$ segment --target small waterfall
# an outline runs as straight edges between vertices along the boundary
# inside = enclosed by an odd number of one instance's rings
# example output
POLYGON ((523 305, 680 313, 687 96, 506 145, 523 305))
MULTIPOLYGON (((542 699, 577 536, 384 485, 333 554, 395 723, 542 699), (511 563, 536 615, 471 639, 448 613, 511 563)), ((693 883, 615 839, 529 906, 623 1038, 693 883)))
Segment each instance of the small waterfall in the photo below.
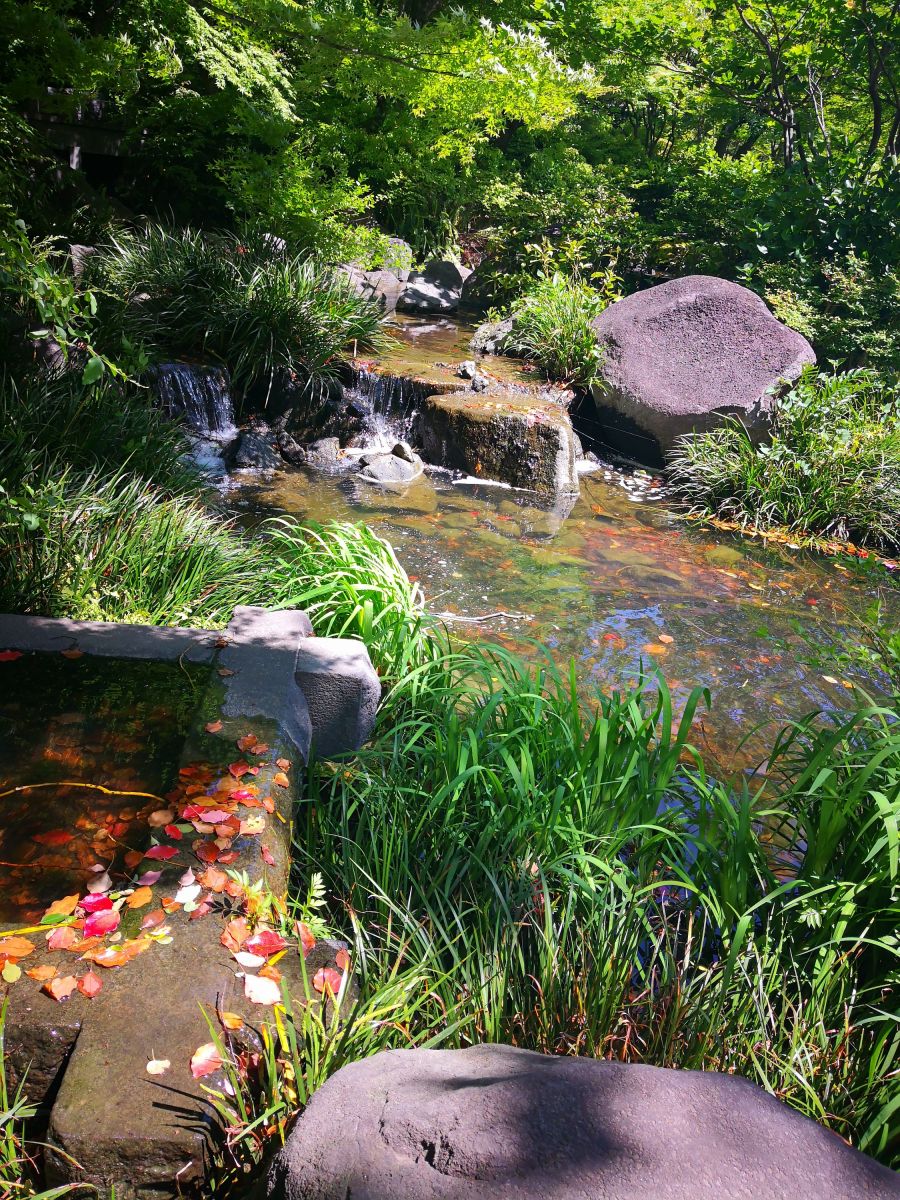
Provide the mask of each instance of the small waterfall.
POLYGON ((153 369, 151 385, 165 411, 172 417, 182 417, 197 435, 222 443, 233 441, 237 436, 228 373, 223 368, 180 363, 161 364, 153 369))
POLYGON ((383 448, 388 450, 399 441, 414 441, 416 421, 421 405, 434 388, 413 378, 372 371, 364 367, 355 367, 350 385, 345 388, 345 394, 352 399, 367 413, 364 430, 366 445, 374 449, 383 448))

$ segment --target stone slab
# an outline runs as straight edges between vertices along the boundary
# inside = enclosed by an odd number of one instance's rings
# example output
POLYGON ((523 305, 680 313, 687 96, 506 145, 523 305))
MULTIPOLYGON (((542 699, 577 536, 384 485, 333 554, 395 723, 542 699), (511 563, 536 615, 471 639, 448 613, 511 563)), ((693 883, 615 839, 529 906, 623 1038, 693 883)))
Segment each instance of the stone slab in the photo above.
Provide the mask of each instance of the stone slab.
POLYGON ((381 695, 381 684, 364 645, 352 639, 316 638, 301 643, 296 659, 296 680, 305 696, 312 724, 312 751, 319 757, 330 758, 359 749, 371 736, 381 695))

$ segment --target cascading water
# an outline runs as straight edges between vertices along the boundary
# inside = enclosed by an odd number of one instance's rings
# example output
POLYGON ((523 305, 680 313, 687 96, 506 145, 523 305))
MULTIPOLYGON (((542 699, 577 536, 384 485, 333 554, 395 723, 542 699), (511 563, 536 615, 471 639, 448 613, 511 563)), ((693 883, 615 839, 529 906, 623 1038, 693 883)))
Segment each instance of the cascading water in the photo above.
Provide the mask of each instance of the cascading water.
POLYGON ((390 450, 397 442, 414 440, 418 410, 431 389, 420 381, 402 376, 376 372, 358 365, 354 370, 351 384, 345 388, 345 394, 358 402, 359 407, 366 412, 362 437, 367 448, 390 450))
POLYGON ((221 443, 229 443, 237 437, 228 373, 222 368, 181 363, 159 364, 153 371, 152 386, 161 405, 170 416, 183 418, 198 437, 221 443))

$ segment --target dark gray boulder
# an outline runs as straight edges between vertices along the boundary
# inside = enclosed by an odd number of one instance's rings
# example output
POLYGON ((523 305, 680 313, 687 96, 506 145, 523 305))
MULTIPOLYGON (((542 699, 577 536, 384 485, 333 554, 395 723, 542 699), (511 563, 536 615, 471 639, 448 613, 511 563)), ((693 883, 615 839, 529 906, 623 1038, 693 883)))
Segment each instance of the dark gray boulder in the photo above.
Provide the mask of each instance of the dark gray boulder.
POLYGON ((425 458, 430 463, 464 471, 473 476, 503 482, 549 495, 579 490, 575 464, 580 452, 569 417, 563 408, 538 394, 513 392, 478 392, 472 391, 429 396, 420 416, 420 434, 425 458))
POLYGON ((393 270, 383 269, 365 271, 353 265, 345 265, 338 269, 347 276, 357 294, 363 298, 379 303, 387 313, 396 310, 398 300, 404 290, 404 282, 393 270))
POLYGON ((282 458, 271 442, 269 433, 260 429, 248 429, 241 433, 233 453, 233 466, 238 469, 253 469, 272 470, 283 466, 282 458))
POLYGON ((617 449, 639 460, 656 463, 669 451, 678 435, 713 428, 730 415, 741 419, 754 437, 764 437, 774 394, 785 384, 796 379, 804 366, 815 362, 815 353, 805 338, 776 319, 759 296, 738 284, 710 276, 687 276, 631 295, 610 306, 593 321, 593 329, 604 351, 599 377, 592 390, 605 439, 617 449))
POLYGON ((470 270, 448 260, 432 260, 419 272, 411 272, 396 306, 401 311, 417 313, 451 313, 457 311, 464 281, 471 274, 470 270))
POLYGON ((505 340, 513 331, 513 319, 509 317, 501 320, 484 322, 478 327, 470 340, 470 348, 474 353, 496 355, 503 353, 503 344, 505 340))
POLYGON ((839 1137, 791 1110, 745 1079, 712 1072, 678 1071, 581 1058, 546 1056, 507 1046, 489 1045, 462 1050, 404 1050, 384 1052, 343 1067, 317 1092, 274 1164, 268 1180, 268 1200, 463 1200, 898 1200, 900 1177, 846 1145, 839 1137))
POLYGON ((411 460, 394 452, 386 453, 373 452, 360 457, 359 461, 361 477, 374 482, 389 484, 399 484, 413 482, 422 472, 422 462, 414 455, 411 460))

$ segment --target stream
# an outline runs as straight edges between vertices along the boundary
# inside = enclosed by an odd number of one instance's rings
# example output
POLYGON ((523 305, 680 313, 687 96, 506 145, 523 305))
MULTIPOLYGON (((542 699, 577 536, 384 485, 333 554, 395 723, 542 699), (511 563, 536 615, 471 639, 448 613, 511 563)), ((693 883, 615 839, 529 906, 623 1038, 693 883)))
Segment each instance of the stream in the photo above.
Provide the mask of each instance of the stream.
MULTIPOLYGON (((408 573, 422 585, 430 612, 469 618, 501 613, 478 623, 450 621, 457 637, 486 639, 532 655, 545 645, 562 667, 573 658, 583 694, 629 686, 644 671, 662 670, 679 705, 697 684, 711 689, 713 706, 698 717, 694 738, 721 769, 735 770, 760 760, 772 738, 772 727, 811 710, 846 704, 850 679, 825 680, 826 669, 805 664, 808 649, 796 626, 816 642, 853 638, 854 619, 874 598, 866 585, 825 557, 769 542, 708 531, 669 513, 660 479, 607 465, 581 477, 581 495, 547 508, 532 493, 434 472, 404 490, 381 489, 351 475, 301 468, 235 481, 227 502, 249 524, 264 516, 290 514, 301 519, 363 521, 392 544, 408 573)), ((438 380, 467 354, 468 331, 454 322, 407 322, 397 331, 398 345, 378 366, 393 375, 438 380)), ((482 364, 508 382, 528 379, 521 365, 490 358, 482 364)))

